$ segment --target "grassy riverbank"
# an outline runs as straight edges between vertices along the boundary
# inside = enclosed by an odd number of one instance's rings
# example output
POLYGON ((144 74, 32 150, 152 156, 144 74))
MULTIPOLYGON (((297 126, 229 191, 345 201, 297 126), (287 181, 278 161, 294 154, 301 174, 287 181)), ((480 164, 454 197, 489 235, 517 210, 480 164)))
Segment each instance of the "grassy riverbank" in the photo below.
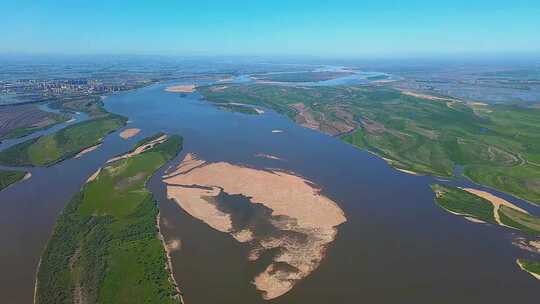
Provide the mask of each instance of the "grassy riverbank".
POLYGON ((257 84, 244 85, 220 85, 199 87, 198 91, 208 100, 217 104, 232 103, 242 103, 270 108, 288 117, 302 125, 335 136, 362 149, 366 149, 384 158, 394 167, 418 173, 444 177, 451 177, 455 166, 463 166, 465 175, 474 181, 540 204, 540 109, 505 106, 491 106, 479 103, 466 103, 450 98, 402 92, 385 86, 342 86, 300 87, 257 84))
POLYGON ((1 152, 0 153, 0 163, 5 165, 16 166, 49 166, 74 156, 85 149, 100 143, 106 135, 125 125, 127 120, 125 117, 109 114, 103 117, 86 121, 69 126, 52 134, 29 140, 11 147, 1 152))
POLYGON ((26 173, 26 172, 21 171, 1 170, 0 171, 0 191, 17 182, 21 180, 25 177, 26 173))
MULTIPOLYGON (((158 209, 156 203, 145 186, 148 179, 162 166, 177 155, 182 146, 182 137, 172 136, 162 142, 149 146, 138 154, 131 153, 129 157, 122 158, 107 165, 96 175, 91 178, 78 194, 70 202, 59 217, 51 238, 43 254, 37 278, 36 303, 179 303, 180 299, 168 270, 165 251, 158 235, 157 221, 158 209)), ((147 144, 149 139, 137 145, 147 144)))

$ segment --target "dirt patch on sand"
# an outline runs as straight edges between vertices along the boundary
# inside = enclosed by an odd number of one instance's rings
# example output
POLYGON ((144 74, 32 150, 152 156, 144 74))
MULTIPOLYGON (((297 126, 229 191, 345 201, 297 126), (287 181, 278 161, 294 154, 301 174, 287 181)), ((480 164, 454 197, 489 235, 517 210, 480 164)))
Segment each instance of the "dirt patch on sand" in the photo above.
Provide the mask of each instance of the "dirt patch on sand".
POLYGON ((165 91, 175 93, 191 93, 195 91, 196 86, 194 84, 191 84, 187 85, 183 85, 171 86, 166 88, 165 91))
POLYGON ((130 128, 123 130, 120 134, 119 132, 119 136, 124 139, 128 139, 135 136, 140 133, 141 130, 137 128, 130 128))
POLYGON ((308 180, 288 172, 273 170, 260 170, 235 165, 223 162, 208 163, 189 153, 176 169, 162 178, 166 184, 168 197, 175 200, 179 206, 192 216, 201 220, 216 230, 229 234, 240 242, 249 244, 250 251, 248 259, 256 262, 263 252, 274 249, 279 251, 264 271, 256 276, 253 282, 265 299, 273 299, 286 293, 300 280, 306 277, 319 266, 327 247, 334 239, 337 233, 336 227, 346 221, 343 211, 308 180), (234 214, 225 212, 229 206, 221 206, 218 197, 225 193, 231 196, 243 196, 249 198, 248 209, 254 206, 269 211, 260 215, 266 225, 265 231, 273 231, 265 234, 255 228, 250 229, 240 228, 234 214))
POLYGON ((506 226, 501 222, 499 214, 499 209, 501 205, 509 207, 522 212, 528 214, 528 212, 509 202, 490 193, 485 191, 469 188, 459 188, 470 193, 476 195, 485 199, 492 203, 494 207, 494 216, 496 221, 499 225, 506 226))

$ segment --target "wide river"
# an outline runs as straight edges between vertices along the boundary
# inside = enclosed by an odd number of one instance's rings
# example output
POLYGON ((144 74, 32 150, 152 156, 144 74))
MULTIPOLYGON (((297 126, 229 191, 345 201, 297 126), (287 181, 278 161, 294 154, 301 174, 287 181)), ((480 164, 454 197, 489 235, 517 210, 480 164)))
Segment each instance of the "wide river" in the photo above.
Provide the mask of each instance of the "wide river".
MULTIPOLYGON (((295 172, 316 183, 325 195, 338 203, 345 213, 348 221, 339 226, 336 239, 329 247, 320 267, 286 294, 269 302, 278 303, 538 303, 538 282, 516 265, 515 259, 528 254, 511 243, 519 234, 500 227, 472 223, 443 210, 434 203, 434 195, 428 186, 437 180, 430 177, 410 175, 396 171, 379 158, 326 135, 304 128, 269 110, 262 115, 248 115, 223 111, 202 100, 197 93, 185 95, 165 92, 164 88, 171 84, 158 84, 152 86, 108 97, 105 101, 107 110, 130 117, 129 127, 143 129, 140 134, 128 140, 121 139, 116 132, 108 136, 100 148, 78 159, 71 159, 49 168, 33 168, 31 178, 0 192, 0 295, 2 303, 32 303, 35 273, 41 253, 52 230, 56 217, 73 194, 77 192, 91 174, 112 156, 126 151, 138 140, 159 131, 181 134, 184 138, 184 149, 174 163, 178 163, 187 153, 194 153, 208 161, 224 161, 261 168, 278 168, 295 172), (255 157, 260 153, 274 155, 284 160, 277 160, 255 157), (284 130, 278 134, 271 130, 284 130)), ((226 234, 212 229, 204 223, 191 217, 165 196, 165 188, 160 178, 164 168, 147 184, 160 204, 163 230, 166 240, 181 240, 181 249, 171 252, 175 276, 183 292, 185 303, 266 303, 250 282, 261 266, 246 259, 247 247, 226 234)), ((538 209, 500 193, 491 191, 537 214, 538 209)))

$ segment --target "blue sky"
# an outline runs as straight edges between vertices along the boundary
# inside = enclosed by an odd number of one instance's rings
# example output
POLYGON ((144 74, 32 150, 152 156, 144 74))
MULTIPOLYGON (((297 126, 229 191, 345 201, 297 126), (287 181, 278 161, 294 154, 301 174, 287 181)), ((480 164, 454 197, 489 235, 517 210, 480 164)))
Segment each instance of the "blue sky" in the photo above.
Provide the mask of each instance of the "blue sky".
POLYGON ((136 54, 209 55, 301 55, 361 57, 366 56, 394 56, 481 53, 540 53, 540 0, 505 0, 433 1, 371 1, 263 0, 239 1, 231 0, 215 1, 199 0, 191 1, 169 0, 128 1, 118 0, 53 0, 49 1, 29 0, 2 0, 0 4, 0 53, 136 54))

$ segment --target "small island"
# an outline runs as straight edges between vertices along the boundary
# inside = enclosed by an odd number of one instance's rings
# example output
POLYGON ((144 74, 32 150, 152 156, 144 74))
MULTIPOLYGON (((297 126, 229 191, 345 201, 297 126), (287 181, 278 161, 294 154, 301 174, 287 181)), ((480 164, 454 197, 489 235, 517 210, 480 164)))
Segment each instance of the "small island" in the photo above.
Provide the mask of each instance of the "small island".
POLYGON ((100 144, 106 135, 118 129, 126 124, 127 119, 121 116, 112 114, 107 115, 72 125, 62 129, 54 133, 25 141, 0 152, 0 164, 15 166, 51 166, 63 160, 74 157, 85 150, 100 144))
POLYGON ((165 89, 166 92, 177 93, 191 93, 195 91, 196 86, 194 84, 191 84, 187 85, 182 85, 170 86, 165 89))
POLYGON ((91 176, 78 194, 73 197, 57 220, 56 226, 42 256, 37 276, 35 300, 35 304, 72 303, 181 303, 181 297, 177 284, 172 276, 158 222, 159 211, 155 201, 145 186, 149 178, 161 167, 177 155, 182 146, 182 138, 178 136, 168 136, 160 134, 156 137, 148 138, 139 142, 133 150, 111 162, 91 176))
POLYGON ((436 184, 431 186, 436 195, 435 200, 439 206, 452 213, 458 215, 484 222, 498 225, 518 230, 526 234, 533 235, 540 235, 540 218, 530 214, 526 211, 511 203, 490 193, 476 189, 466 188, 458 188, 436 184))
POLYGON ((29 176, 29 173, 21 171, 7 170, 0 170, 0 191, 6 188, 15 183, 24 179, 29 176))

